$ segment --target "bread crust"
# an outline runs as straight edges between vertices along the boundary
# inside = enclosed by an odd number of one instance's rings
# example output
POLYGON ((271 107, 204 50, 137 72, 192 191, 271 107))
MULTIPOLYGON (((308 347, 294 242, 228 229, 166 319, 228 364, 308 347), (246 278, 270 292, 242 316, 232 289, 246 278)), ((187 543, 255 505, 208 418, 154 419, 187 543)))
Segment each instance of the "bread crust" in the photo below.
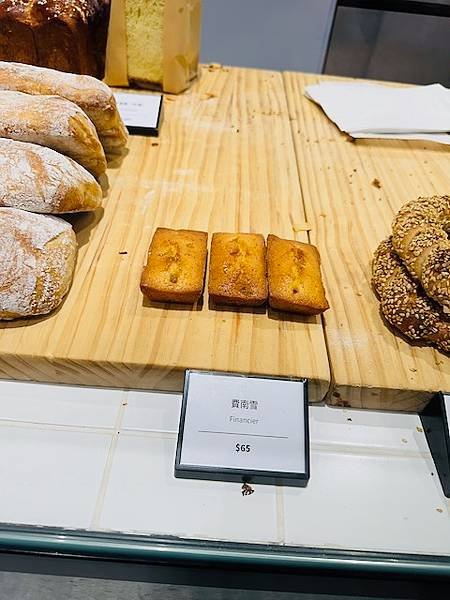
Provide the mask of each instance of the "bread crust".
POLYGON ((285 240, 271 234, 268 236, 267 253, 269 296, 269 303, 271 307, 279 310, 311 315, 319 314, 330 308, 326 299, 320 271, 320 256, 315 246, 292 240, 285 240))
POLYGON ((155 302, 171 302, 192 304, 198 301, 202 295, 207 254, 207 233, 199 231, 187 230, 178 230, 163 228, 157 228, 152 239, 148 252, 147 261, 141 276, 141 289, 145 296, 155 302))
POLYGON ((128 133, 118 111, 114 96, 110 88, 102 82, 90 76, 62 72, 51 69, 11 62, 0 61, 0 90, 16 91, 34 95, 56 95, 72 102, 81 108, 88 116, 96 128, 100 140, 107 154, 117 154, 125 145, 128 139, 128 133))
POLYGON ((75 104, 57 96, 35 96, 19 92, 5 91, 0 91, 0 137, 47 146, 73 159, 97 177, 106 172, 106 158, 95 129, 92 123, 85 113, 75 104))
POLYGON ((212 237, 208 287, 210 299, 219 304, 242 306, 261 306, 267 301, 266 254, 265 239, 261 234, 237 233, 214 233, 212 237))
POLYGON ((46 314, 55 309, 61 302, 68 291, 72 281, 77 251, 76 237, 72 228, 67 222, 55 217, 30 213, 12 208, 0 208, 0 319, 11 319, 46 314))

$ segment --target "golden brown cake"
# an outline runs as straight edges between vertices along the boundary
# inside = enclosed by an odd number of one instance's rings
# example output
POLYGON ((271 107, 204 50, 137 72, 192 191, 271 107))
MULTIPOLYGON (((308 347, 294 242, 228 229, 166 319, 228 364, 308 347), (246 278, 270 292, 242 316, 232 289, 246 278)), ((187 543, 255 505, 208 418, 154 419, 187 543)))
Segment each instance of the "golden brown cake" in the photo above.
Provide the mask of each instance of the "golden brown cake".
POLYGON ((320 271, 320 257, 316 247, 312 245, 300 242, 282 239, 272 235, 268 235, 267 262, 269 289, 269 303, 271 307, 285 311, 313 315, 321 313, 330 308, 326 299, 320 271))
POLYGON ((215 233, 212 238, 208 288, 210 299, 219 304, 258 306, 263 305, 267 298, 267 285, 265 256, 266 252, 264 237, 260 234, 228 233, 215 233))
POLYGON ((201 296, 203 289, 207 252, 207 233, 198 231, 157 228, 151 242, 148 254, 147 263, 143 270, 141 281, 141 290, 151 301, 162 302, 195 303, 201 296))

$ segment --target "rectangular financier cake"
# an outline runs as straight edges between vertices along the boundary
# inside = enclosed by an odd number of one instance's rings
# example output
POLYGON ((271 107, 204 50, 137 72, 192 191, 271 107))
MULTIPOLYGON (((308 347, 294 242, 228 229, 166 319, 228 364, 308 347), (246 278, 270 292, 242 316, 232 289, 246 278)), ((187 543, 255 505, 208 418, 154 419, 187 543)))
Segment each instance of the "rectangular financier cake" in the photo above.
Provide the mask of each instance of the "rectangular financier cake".
POLYGON ((285 311, 312 315, 321 313, 330 307, 326 299, 320 271, 320 259, 319 254, 315 246, 295 241, 282 239, 272 235, 268 235, 267 260, 269 291, 269 303, 271 307, 285 311))
POLYGON ((208 290, 210 298, 218 304, 257 306, 263 305, 267 298, 266 257, 265 239, 261 234, 227 233, 215 233, 212 239, 210 261, 208 290))
POLYGON ((143 270, 141 281, 141 290, 151 301, 162 302, 195 303, 200 297, 203 290, 207 251, 207 233, 198 231, 158 228, 153 236, 148 253, 147 263, 143 270))

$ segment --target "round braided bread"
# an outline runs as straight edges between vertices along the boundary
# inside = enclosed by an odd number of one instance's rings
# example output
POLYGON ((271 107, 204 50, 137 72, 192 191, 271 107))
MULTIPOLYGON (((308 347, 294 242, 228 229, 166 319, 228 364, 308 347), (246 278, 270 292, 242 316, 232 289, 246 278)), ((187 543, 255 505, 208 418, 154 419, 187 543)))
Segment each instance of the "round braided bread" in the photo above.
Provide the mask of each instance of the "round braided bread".
POLYGON ((392 237, 393 247, 403 261, 411 275, 420 282, 428 296, 440 304, 450 308, 450 240, 448 236, 450 232, 450 196, 434 196, 427 198, 419 198, 408 203, 402 207, 395 217, 392 228, 393 233, 392 237))
POLYGON ((381 243, 375 252, 372 268, 372 281, 375 289, 380 299, 381 309, 387 321, 410 339, 431 343, 441 350, 450 352, 450 316, 446 315, 440 306, 428 298, 421 286, 412 278, 393 248, 392 239, 388 238, 381 243))

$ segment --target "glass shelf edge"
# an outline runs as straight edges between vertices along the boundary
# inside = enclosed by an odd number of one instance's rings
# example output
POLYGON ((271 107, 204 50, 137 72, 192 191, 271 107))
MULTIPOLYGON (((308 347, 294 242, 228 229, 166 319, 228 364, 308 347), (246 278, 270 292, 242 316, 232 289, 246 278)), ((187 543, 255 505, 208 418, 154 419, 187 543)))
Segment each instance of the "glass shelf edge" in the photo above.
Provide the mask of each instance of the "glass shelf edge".
POLYGON ((228 542, 209 542, 205 540, 188 540, 176 538, 158 538, 128 534, 96 533, 64 530, 56 531, 43 528, 23 529, 19 527, 9 527, 5 529, 0 526, 0 552, 16 552, 58 554, 127 561, 177 563, 213 563, 231 566, 283 569, 349 571, 347 573, 366 572, 428 577, 450 577, 450 556, 391 554, 314 548, 279 546, 268 546, 261 544, 236 544, 228 542))

